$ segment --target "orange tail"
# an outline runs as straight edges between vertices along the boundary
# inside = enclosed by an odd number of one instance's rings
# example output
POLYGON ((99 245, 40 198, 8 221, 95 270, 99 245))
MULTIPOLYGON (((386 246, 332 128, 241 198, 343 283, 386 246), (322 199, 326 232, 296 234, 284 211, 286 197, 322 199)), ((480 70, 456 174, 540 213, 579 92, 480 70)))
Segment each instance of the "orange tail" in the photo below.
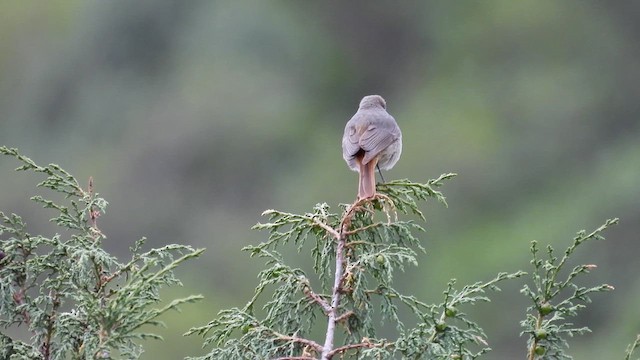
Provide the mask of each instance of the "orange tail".
POLYGON ((377 158, 374 158, 366 164, 362 164, 359 160, 359 180, 358 199, 368 198, 374 196, 376 192, 375 175, 375 171, 377 162, 377 158))

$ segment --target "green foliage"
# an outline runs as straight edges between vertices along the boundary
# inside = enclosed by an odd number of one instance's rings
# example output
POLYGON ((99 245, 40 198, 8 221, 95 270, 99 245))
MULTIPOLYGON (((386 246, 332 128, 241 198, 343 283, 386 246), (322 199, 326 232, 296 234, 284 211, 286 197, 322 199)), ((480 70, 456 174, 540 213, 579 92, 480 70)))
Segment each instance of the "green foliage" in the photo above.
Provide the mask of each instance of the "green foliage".
MULTIPOLYGON (((412 220, 400 220, 398 214, 426 220, 419 207, 420 202, 433 198, 446 205, 445 197, 436 189, 456 174, 445 174, 424 184, 401 180, 379 185, 377 196, 341 206, 341 213, 332 213, 328 204, 317 204, 312 212, 300 215, 274 210, 264 211, 269 221, 255 225, 253 229, 269 231, 268 239, 260 244, 243 248, 252 256, 265 260, 266 268, 259 273, 255 294, 244 307, 224 310, 207 325, 190 329, 188 333, 206 336, 204 346, 214 346, 208 354, 197 359, 295 359, 300 360, 344 358, 361 359, 476 359, 490 351, 483 329, 462 311, 467 306, 490 301, 486 290, 499 290, 498 283, 523 276, 525 272, 499 273, 492 279, 457 288, 455 279, 448 283, 440 303, 429 304, 394 288, 394 277, 408 265, 417 266, 417 254, 425 251, 417 235, 425 229, 412 220), (305 270, 287 265, 279 250, 290 243, 301 253, 308 251, 313 263, 311 276, 305 270), (320 326, 326 326, 324 341, 314 339, 320 326)), ((38 195, 30 199, 56 212, 51 221, 62 231, 51 236, 30 234, 22 216, 0 212, 0 359, 83 359, 138 358, 143 350, 140 341, 161 338, 146 328, 162 325, 158 318, 164 313, 202 297, 189 296, 158 307, 161 288, 181 284, 172 271, 184 261, 198 256, 204 251, 174 244, 143 252, 144 239, 138 240, 131 248, 131 258, 123 263, 100 247, 106 237, 96 224, 108 203, 94 192, 92 178, 85 190, 71 174, 56 165, 39 166, 13 149, 0 146, 0 153, 18 159, 22 165, 16 170, 42 173, 47 177, 37 185, 63 195, 63 202, 38 195), (28 340, 14 334, 20 327, 31 335, 28 340)), ((601 233, 619 221, 613 218, 589 234, 581 230, 561 257, 557 256, 550 245, 542 257, 536 241, 532 243, 532 281, 521 290, 532 302, 525 320, 521 322, 527 341, 527 359, 571 359, 566 353, 567 338, 589 332, 588 327, 576 327, 566 319, 575 316, 590 303, 590 294, 612 290, 608 284, 591 287, 581 286, 575 281, 597 266, 589 264, 566 269, 577 248, 588 240, 603 239, 601 233)), ((640 336, 627 348, 625 360, 630 360, 640 344, 640 336)))
POLYGON ((408 359, 473 359, 489 351, 483 330, 459 309, 466 305, 489 301, 485 290, 498 290, 497 283, 522 276, 523 272, 498 274, 494 279, 465 286, 457 291, 454 279, 448 284, 441 304, 427 304, 410 295, 404 295, 393 287, 395 270, 404 270, 406 265, 417 265, 417 251, 425 251, 415 234, 425 230, 413 221, 398 220, 398 212, 424 217, 418 206, 420 201, 434 198, 446 204, 442 193, 434 189, 456 174, 446 174, 424 184, 401 180, 379 185, 377 196, 342 206, 342 214, 331 213, 328 204, 317 204, 312 212, 301 215, 269 209, 262 214, 269 217, 269 222, 257 224, 254 229, 269 231, 269 238, 261 244, 244 248, 252 255, 266 260, 266 269, 260 272, 255 295, 243 308, 234 308, 221 311, 216 318, 204 326, 193 328, 186 335, 197 334, 207 337, 203 346, 214 345, 207 355, 196 359, 309 359, 341 357, 364 359, 388 359, 398 355, 408 359), (288 243, 293 243, 301 254, 309 242, 314 274, 312 278, 301 269, 288 266, 276 249, 288 243), (322 322, 327 326, 324 342, 311 339, 313 326, 322 322), (415 326, 409 327, 400 319, 400 306, 412 313, 415 326), (255 310, 259 299, 269 288, 276 288, 262 309, 255 310), (393 324, 397 338, 391 340, 379 337, 382 331, 389 332, 385 324, 393 324))
POLYGON ((597 266, 592 264, 577 265, 565 275, 568 261, 578 247, 588 240, 603 240, 601 233, 606 229, 618 222, 618 218, 608 220, 601 226, 592 232, 587 234, 584 230, 579 232, 560 259, 554 254, 554 250, 551 246, 547 246, 546 257, 541 259, 537 242, 532 242, 531 251, 533 258, 531 263, 534 267, 532 274, 533 288, 525 284, 521 291, 534 303, 528 307, 526 319, 522 321, 521 325, 524 329, 521 334, 528 334, 528 359, 572 359, 564 351, 568 346, 566 338, 582 334, 590 331, 588 327, 576 327, 566 319, 576 316, 579 310, 584 309, 587 303, 591 303, 590 294, 613 290, 612 286, 605 284, 592 287, 580 286, 575 282, 580 275, 586 274, 597 266))
POLYGON ((65 202, 55 202, 38 195, 30 198, 45 208, 54 209, 57 214, 50 220, 61 229, 61 233, 50 236, 29 234, 25 220, 20 215, 0 213, 0 359, 109 359, 114 357, 132 359, 138 358, 143 349, 139 342, 148 339, 160 339, 158 335, 147 331, 142 327, 163 325, 157 318, 170 309, 178 309, 179 305, 197 300, 202 296, 191 296, 173 301, 162 307, 154 308, 161 300, 159 292, 162 287, 181 284, 172 271, 184 261, 198 256, 203 252, 184 245, 170 245, 142 252, 144 239, 138 240, 131 249, 131 260, 122 262, 101 248, 101 243, 107 238, 97 226, 97 219, 105 210, 107 202, 93 191, 93 180, 89 180, 87 189, 82 188, 75 178, 57 165, 40 166, 14 149, 0 147, 0 153, 16 158, 23 164, 16 170, 43 173, 47 178, 37 185, 64 195, 65 202), (9 335, 15 328, 25 328, 30 334, 29 340, 9 335))
POLYGON ((640 335, 638 335, 633 343, 628 346, 624 360, 632 360, 632 356, 634 352, 634 350, 640 347, 640 335))

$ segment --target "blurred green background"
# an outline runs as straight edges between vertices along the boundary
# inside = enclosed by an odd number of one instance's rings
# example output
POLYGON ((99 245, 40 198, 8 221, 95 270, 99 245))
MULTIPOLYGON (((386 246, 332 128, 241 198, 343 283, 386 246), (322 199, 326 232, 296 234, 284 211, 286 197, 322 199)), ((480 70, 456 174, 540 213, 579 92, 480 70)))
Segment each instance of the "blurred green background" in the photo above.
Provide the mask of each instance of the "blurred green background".
MULTIPOLYGON (((241 306, 251 297, 261 265, 239 249, 266 237, 249 229, 267 207, 302 213, 322 201, 334 205, 355 199, 357 177, 342 160, 340 142, 343 129, 364 94, 381 94, 404 133, 404 156, 386 178, 407 178, 423 182, 444 172, 460 173, 443 187, 450 208, 432 202, 426 207, 428 232, 422 236, 428 252, 418 266, 396 277, 401 288, 428 301, 439 301, 448 279, 457 278, 460 284, 491 278, 498 271, 528 270, 530 240, 565 248, 577 230, 597 228, 606 218, 621 217, 621 224, 606 233, 607 241, 585 245, 573 263, 596 263, 599 267, 583 284, 611 283, 617 290, 599 296, 575 323, 590 326, 594 333, 569 341, 575 359, 619 359, 640 328, 638 260, 640 224, 640 1, 505 1, 346 2, 88 1, 0 1, 0 144, 17 148, 39 163, 56 162, 82 180, 93 175, 97 189, 111 204, 100 222, 108 250, 124 257, 135 240, 145 235, 153 247, 175 242, 208 248, 203 257, 178 269, 186 287, 167 290, 166 297, 202 293, 207 299, 164 318, 169 329, 160 330, 166 341, 147 343, 144 359, 175 359, 203 353, 201 338, 180 336, 191 326, 206 324, 222 307, 241 306)), ((513 281, 492 297, 494 302, 466 309, 486 330, 492 349, 487 359, 524 358, 525 339, 517 335, 527 301, 518 291, 523 281, 513 281)), ((25 199, 35 193, 36 176, 12 173, 18 163, 0 157, 0 209, 22 214, 31 225, 31 232, 45 231, 49 213, 25 199)), ((302 266, 309 262, 302 256, 290 256, 292 264, 302 266)))

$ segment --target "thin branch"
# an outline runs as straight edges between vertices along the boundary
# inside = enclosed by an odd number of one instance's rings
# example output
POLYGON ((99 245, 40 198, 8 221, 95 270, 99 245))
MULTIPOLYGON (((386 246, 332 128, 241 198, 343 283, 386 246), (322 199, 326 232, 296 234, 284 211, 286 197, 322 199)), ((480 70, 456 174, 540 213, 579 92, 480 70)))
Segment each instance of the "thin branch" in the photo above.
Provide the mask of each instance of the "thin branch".
POLYGON ((55 318, 57 314, 57 311, 60 305, 59 293, 54 291, 52 297, 50 291, 50 295, 52 298, 52 308, 51 313, 47 315, 46 335, 43 343, 41 347, 41 352, 45 360, 50 359, 51 355, 51 345, 54 332, 55 318))
MULTIPOLYGON (((352 235, 356 233, 368 230, 372 228, 378 227, 383 225, 383 223, 380 222, 372 224, 362 227, 352 230, 347 231, 346 234, 347 236, 352 235)), ((350 242, 349 245, 351 245, 355 243, 356 242, 350 242)))
POLYGON ((346 212, 341 221, 340 226, 340 232, 337 238, 336 257, 335 265, 334 284, 332 290, 331 304, 328 315, 328 319, 326 335, 321 358, 323 360, 329 360, 332 356, 331 351, 333 350, 335 330, 338 316, 337 314, 341 296, 341 285, 343 280, 344 264, 344 252, 347 236, 348 228, 355 213, 361 206, 365 199, 361 199, 352 204, 346 212))
POLYGON ((341 322, 353 315, 355 315, 356 314, 352 311, 348 311, 344 313, 336 318, 336 322, 341 322))
POLYGON ((367 245, 373 247, 379 247, 388 246, 384 244, 378 244, 371 242, 359 240, 355 240, 357 241, 349 241, 349 242, 345 244, 345 247, 352 249, 356 246, 359 245, 367 245))
MULTIPOLYGON (((535 349, 537 348, 538 344, 538 340, 536 336, 534 334, 533 339, 533 340, 529 349, 528 356, 528 360, 534 360, 536 356, 535 349)), ((536 322, 536 330, 541 328, 543 319, 543 316, 540 314, 538 314, 536 322)))
POLYGON ((384 345, 382 343, 378 344, 373 343, 369 341, 365 341, 357 344, 351 344, 342 346, 335 349, 330 352, 330 356, 337 354, 343 353, 350 350, 356 349, 363 348, 382 347, 384 345))
POLYGON ((328 321, 325 342, 322 351, 322 360, 327 360, 331 359, 331 351, 333 348, 334 336, 337 316, 337 312, 340 301, 341 285, 344 262, 344 247, 346 240, 343 232, 339 238, 336 250, 336 264, 332 294, 331 307, 328 316, 328 321))
MULTIPOLYGON (((337 352, 333 349, 336 324, 352 314, 348 312, 339 316, 338 312, 342 291, 341 287, 344 280, 344 260, 347 237, 352 234, 348 229, 351 224, 353 218, 358 211, 371 211, 366 208, 366 204, 375 199, 381 199, 388 200, 392 209, 394 208, 393 201, 385 195, 380 194, 376 194, 373 199, 368 198, 356 200, 347 210, 341 220, 339 234, 335 229, 331 229, 330 233, 337 234, 336 238, 337 240, 334 283, 332 290, 331 304, 328 314, 328 319, 326 335, 321 358, 323 360, 329 360, 337 352)), ((389 213, 385 211, 389 221, 390 217, 389 213)), ((320 223, 323 228, 328 227, 324 224, 320 223)), ((367 227, 355 230, 359 231, 367 227)))
POLYGON ((610 226, 618 223, 618 218, 616 218, 607 220, 605 224, 602 225, 593 231, 589 234, 585 235, 580 235, 575 238, 573 244, 566 250, 564 255, 561 259, 557 266, 555 267, 556 271, 554 273, 550 283, 554 283, 559 271, 562 269, 565 263, 571 255, 575 249, 583 242, 589 239, 594 238, 598 238, 600 233, 602 232, 610 226))
POLYGON ((624 360, 631 360, 631 356, 632 356, 635 349, 640 347, 640 334, 639 334, 634 342, 628 346, 624 360))
POLYGON ((331 311, 331 307, 327 301, 325 300, 319 295, 314 292, 309 288, 307 287, 304 292, 307 297, 308 297, 322 307, 322 308, 327 316, 331 311))
POLYGON ((338 231, 326 224, 322 222, 317 219, 313 219, 313 222, 318 226, 324 229, 325 230, 332 236, 336 239, 340 239, 340 235, 338 231))
POLYGON ((274 334, 277 338, 277 340, 282 340, 284 341, 300 343, 308 346, 318 351, 322 351, 323 347, 315 341, 307 339, 294 336, 289 336, 275 332, 274 333, 274 334))

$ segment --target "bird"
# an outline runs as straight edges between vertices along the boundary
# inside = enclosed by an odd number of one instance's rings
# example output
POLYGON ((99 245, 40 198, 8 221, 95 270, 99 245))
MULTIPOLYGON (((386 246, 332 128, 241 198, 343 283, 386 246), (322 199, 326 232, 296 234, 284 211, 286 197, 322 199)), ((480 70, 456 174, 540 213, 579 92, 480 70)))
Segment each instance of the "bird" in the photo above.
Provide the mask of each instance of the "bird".
POLYGON ((375 169, 389 170, 397 163, 402 152, 402 133, 394 118, 386 111, 386 102, 380 95, 369 95, 362 98, 357 111, 346 124, 342 141, 343 157, 351 170, 359 172, 358 200, 372 197, 376 194, 375 169))

